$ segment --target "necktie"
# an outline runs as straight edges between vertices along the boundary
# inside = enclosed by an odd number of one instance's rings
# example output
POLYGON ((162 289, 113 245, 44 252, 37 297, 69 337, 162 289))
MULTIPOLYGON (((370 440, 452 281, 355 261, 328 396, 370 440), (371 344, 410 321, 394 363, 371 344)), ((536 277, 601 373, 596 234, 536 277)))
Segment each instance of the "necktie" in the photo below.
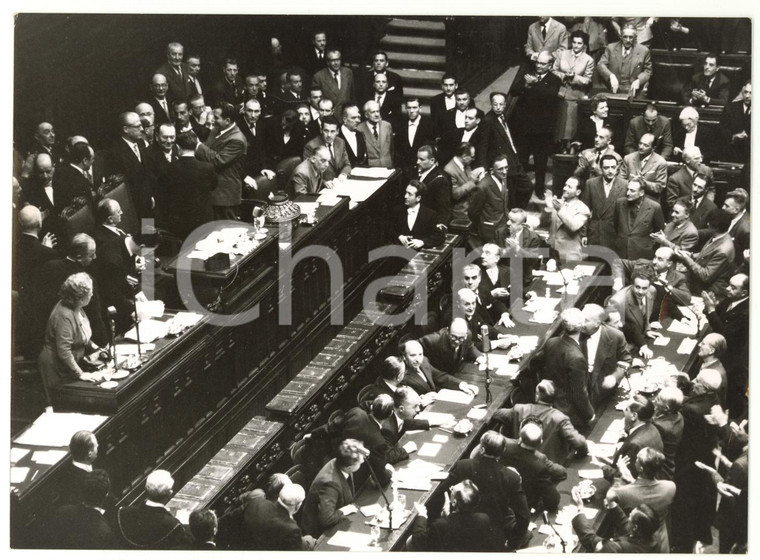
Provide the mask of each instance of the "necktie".
POLYGON ((382 96, 381 94, 377 94, 376 97, 376 102, 381 105, 382 105, 382 96))
POLYGON ((202 90, 199 82, 197 78, 193 78, 194 83, 197 91, 200 96, 202 94, 202 90))
POLYGON ((323 60, 323 54, 320 50, 318 53, 318 60, 323 60))
POLYGON ((85 177, 92 186, 93 183, 93 179, 92 174, 89 169, 84 172, 85 177))
POLYGON ((333 150, 332 144, 330 144, 327 146, 330 153, 331 162, 334 161, 335 158, 333 150))
POLYGON ((355 487, 353 477, 353 473, 349 473, 348 481, 352 497, 355 496, 355 487))
POLYGON ((640 298, 639 301, 639 305, 641 309, 641 311, 645 321, 647 320, 646 307, 646 302, 645 298, 640 298))
POLYGON ((181 67, 177 67, 176 69, 176 73, 177 73, 180 79, 182 79, 183 75, 182 74, 181 67))
POLYGON ((541 26, 541 31, 542 39, 545 40, 546 38, 546 26, 547 25, 543 24, 541 26))
POLYGON ((517 151, 507 124, 506 119, 503 114, 500 118, 500 121, 505 131, 513 153, 517 153, 517 151))
POLYGON ((250 129, 253 136, 256 137, 256 125, 255 123, 251 125, 250 129))
POLYGON ((334 78, 338 86, 339 89, 341 85, 340 82, 340 72, 334 72, 334 78))
POLYGON ((584 334, 581 334, 579 344, 585 358, 588 360, 588 336, 584 334))
POLYGON ((137 145, 138 144, 132 144, 132 147, 135 154, 139 162, 140 161, 141 163, 141 158, 139 149, 137 145))
POLYGON ((624 58, 628 56, 629 52, 629 49, 624 49, 623 52, 623 56, 624 58))
POLYGON ((595 160, 595 165, 598 166, 599 166, 600 160, 602 155, 602 151, 597 151, 596 157, 595 160))
POLYGON ((166 114, 167 114, 168 116, 169 112, 166 100, 164 99, 163 98, 160 102, 161 106, 166 114))
POLYGON ((378 135, 377 124, 375 123, 372 124, 373 131, 373 135, 376 140, 377 140, 379 136, 378 135))

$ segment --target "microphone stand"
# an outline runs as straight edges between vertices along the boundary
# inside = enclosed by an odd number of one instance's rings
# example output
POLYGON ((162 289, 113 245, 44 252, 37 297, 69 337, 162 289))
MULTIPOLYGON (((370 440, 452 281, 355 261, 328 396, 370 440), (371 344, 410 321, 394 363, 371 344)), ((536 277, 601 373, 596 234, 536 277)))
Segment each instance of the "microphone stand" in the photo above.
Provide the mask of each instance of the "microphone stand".
POLYGON ((556 529, 553 524, 549 522, 547 511, 543 511, 543 519, 545 524, 549 525, 551 529, 552 529, 559 539, 562 547, 562 552, 566 554, 566 547, 567 543, 556 529))
POLYGON ((118 368, 117 367, 117 360, 115 342, 115 322, 114 317, 116 313, 116 309, 112 306, 109 306, 107 310, 108 314, 109 326, 110 343, 111 353, 114 365, 114 369, 118 368))
POLYGON ((486 396, 486 405, 491 404, 492 397, 490 387, 492 380, 490 372, 490 350, 489 327, 486 325, 481 325, 481 335, 484 353, 486 357, 485 382, 486 396))
POLYGON ((138 356, 141 360, 141 347, 139 325, 140 319, 137 310, 136 301, 136 297, 133 293, 132 298, 133 308, 135 316, 135 323, 136 337, 138 356))
POLYGON ((369 469, 371 475, 373 479, 377 485, 381 495, 385 502, 388 509, 389 515, 389 528, 392 532, 393 528, 392 517, 392 511, 393 507, 380 483, 379 479, 372 466, 368 459, 368 453, 365 462, 369 469))

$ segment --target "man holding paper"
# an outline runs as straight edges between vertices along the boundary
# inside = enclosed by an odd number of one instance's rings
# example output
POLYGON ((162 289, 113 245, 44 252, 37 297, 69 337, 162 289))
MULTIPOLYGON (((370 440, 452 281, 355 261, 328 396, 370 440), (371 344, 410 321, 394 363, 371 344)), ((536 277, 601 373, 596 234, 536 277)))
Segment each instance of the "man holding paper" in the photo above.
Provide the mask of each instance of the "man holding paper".
POLYGON ((420 339, 425 354, 433 367, 448 373, 458 372, 465 362, 482 362, 486 359, 473 343, 473 336, 468 329, 467 322, 462 318, 456 318, 451 321, 450 326, 437 332, 426 335, 420 339))
POLYGON ((443 388, 462 391, 474 395, 478 394, 478 387, 460 380, 453 376, 443 372, 432 366, 424 355, 422 346, 418 340, 409 340, 402 344, 401 349, 407 367, 402 384, 410 387, 422 396, 422 405, 426 406, 435 400, 437 391, 443 388))

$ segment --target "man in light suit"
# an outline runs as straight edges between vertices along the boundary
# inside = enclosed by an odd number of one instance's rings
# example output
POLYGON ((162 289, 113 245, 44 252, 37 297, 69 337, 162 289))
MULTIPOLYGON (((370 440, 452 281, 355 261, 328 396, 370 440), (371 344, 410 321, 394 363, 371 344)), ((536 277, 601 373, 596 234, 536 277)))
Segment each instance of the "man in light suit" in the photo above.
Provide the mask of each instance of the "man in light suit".
POLYGON ((541 217, 541 223, 547 225, 549 229, 549 245, 558 255, 562 262, 582 260, 582 239, 585 235, 586 225, 591 213, 589 209, 579 198, 581 190, 580 181, 577 177, 571 176, 565 182, 562 201, 553 196, 550 191, 546 191, 544 208, 541 217))
POLYGON ((597 66, 599 74, 609 87, 611 93, 628 93, 630 97, 641 97, 645 87, 651 77, 652 67, 650 52, 648 48, 636 43, 637 31, 633 24, 627 23, 622 27, 620 41, 608 45, 597 66))
POLYGON ((190 75, 187 65, 182 62, 184 53, 184 49, 183 45, 177 42, 172 42, 167 45, 167 61, 155 71, 162 74, 166 77, 168 84, 168 97, 170 101, 187 101, 191 94, 195 93, 194 88, 191 92, 191 86, 189 81, 190 75))
POLYGON ((618 160, 613 154, 604 154, 600 160, 601 176, 592 178, 587 181, 580 200, 589 208, 591 215, 589 219, 586 240, 585 244, 591 246, 602 246, 612 250, 616 250, 617 242, 614 220, 614 211, 617 200, 625 197, 627 186, 627 181, 618 175, 618 160))
POLYGON ((670 157, 673 151, 673 144, 671 124, 667 117, 659 115, 657 107, 652 103, 648 103, 642 115, 632 118, 628 126, 624 146, 625 155, 635 152, 638 147, 639 141, 645 133, 649 133, 653 134, 655 138, 653 146, 654 151, 666 159, 670 157))
POLYGON ((692 208, 690 202, 686 199, 679 199, 673 206, 671 214, 672 220, 666 224, 664 230, 660 232, 655 232, 651 235, 655 242, 665 247, 672 249, 679 249, 690 251, 697 245, 699 238, 698 231, 690 219, 692 208))
POLYGON ((643 186, 645 193, 653 199, 659 201, 662 193, 665 189, 667 178, 667 164, 664 158, 653 151, 655 138, 653 134, 645 133, 639 141, 638 151, 625 156, 621 165, 620 174, 624 180, 636 180, 643 186))
POLYGON ((434 211, 420 204, 426 193, 426 186, 422 182, 414 180, 405 188, 404 206, 395 208, 391 213, 390 217, 393 225, 392 231, 400 233, 397 238, 398 242, 406 247, 418 250, 424 247, 433 247, 441 244, 445 239, 443 231, 437 227, 440 219, 434 211))
POLYGON ((312 78, 312 86, 319 87, 322 89, 324 97, 333 100, 335 111, 342 111, 343 105, 356 99, 356 94, 352 69, 341 66, 341 52, 336 49, 329 49, 326 56, 327 62, 327 67, 317 71, 312 78))
POLYGON ((296 195, 301 194, 315 194, 325 187, 325 183, 323 180, 323 175, 329 164, 330 154, 326 146, 319 146, 311 156, 299 164, 295 169, 289 180, 287 187, 287 191, 296 195))
POLYGON ((705 290, 710 290, 720 298, 725 294, 728 281, 735 267, 734 263, 735 253, 733 241, 728 233, 731 223, 731 216, 723 210, 715 208, 707 217, 707 227, 709 239, 698 254, 693 257, 687 252, 680 250, 676 250, 676 255, 684 264, 689 272, 690 280, 690 286, 692 293, 700 293, 705 290))
POLYGON ((619 199, 615 204, 615 215, 614 222, 617 235, 617 250, 620 257, 631 259, 643 258, 650 259, 654 256, 654 242, 650 234, 662 230, 665 224, 661 207, 657 202, 646 196, 642 184, 635 180, 631 180, 628 184, 625 199, 619 199))
POLYGON ((608 128, 604 127, 594 136, 594 147, 583 150, 578 158, 578 163, 574 173, 575 176, 583 180, 587 180, 591 178, 602 176, 601 161, 603 157, 610 155, 614 157, 618 165, 617 170, 622 162, 622 158, 613 148, 611 144, 612 136, 612 131, 608 128))
MULTIPOLYGON (((695 146, 683 151, 682 157, 684 165, 670 176, 667 181, 667 189, 666 200, 668 208, 672 209, 673 205, 678 199, 687 198, 694 204, 692 189, 695 179, 699 175, 703 175, 706 180, 705 187, 713 191, 713 172, 709 166, 702 164, 702 155, 699 147, 695 146)), ((692 211, 696 209, 693 205, 692 211)), ((701 198, 702 194, 698 196, 701 198)))
POLYGON ((650 320, 654 307, 654 302, 656 295, 656 288, 652 285, 655 277, 654 269, 650 266, 640 266, 633 270, 632 279, 632 284, 616 292, 611 296, 608 305, 617 311, 623 319, 623 333, 631 351, 635 351, 636 355, 646 360, 651 359, 653 353, 648 344, 648 340, 662 336, 650 326, 650 320))
POLYGON ((425 184, 427 192, 421 203, 437 213, 440 224, 447 226, 451 220, 452 214, 451 206, 452 202, 451 185, 448 176, 438 167, 434 147, 427 145, 422 145, 417 152, 417 165, 416 169, 420 181, 425 184))
POLYGON ((618 330, 606 324, 607 314, 601 306, 594 304, 586 304, 582 310, 584 321, 581 338, 581 348, 586 354, 589 372, 588 391, 592 406, 597 407, 605 401, 612 394, 627 372, 631 364, 632 358, 627 348, 624 335, 618 330))
POLYGON ((239 114, 237 108, 230 103, 222 102, 213 112, 215 120, 214 125, 215 129, 204 143, 199 143, 196 149, 196 156, 199 160, 213 163, 218 177, 217 187, 211 193, 211 197, 215 220, 237 220, 241 200, 243 179, 247 147, 247 143, 244 135, 235 123, 235 119, 239 114))
POLYGON ((507 174, 508 166, 506 154, 498 155, 492 163, 490 173, 484 177, 470 195, 468 214, 471 224, 470 234, 474 239, 474 244, 480 245, 484 243, 498 243, 507 236, 507 217, 510 207, 510 194, 507 182, 507 174))
POLYGON ((344 140, 338 137, 338 132, 339 124, 336 118, 332 116, 323 117, 322 129, 320 135, 308 142, 304 149, 303 158, 306 159, 312 156, 318 147, 323 146, 327 148, 330 155, 327 168, 323 174, 323 178, 326 182, 330 182, 337 178, 347 178, 351 171, 351 167, 344 140))
MULTIPOLYGON (((353 482, 353 473, 359 470, 364 461, 364 456, 360 451, 365 449, 360 441, 348 439, 340 443, 338 447, 336 457, 330 460, 319 472, 309 488, 303 507, 301 524, 304 534, 317 538, 328 528, 338 523, 346 517, 343 508, 352 504, 354 500, 356 488, 353 482)), ((358 511, 354 506, 353 512, 358 511)))
POLYGON ((451 186, 452 219, 460 222, 469 223, 468 210, 468 199, 471 192, 476 188, 478 181, 482 178, 482 174, 476 175, 470 167, 475 156, 475 148, 468 143, 462 143, 457 147, 454 157, 444 166, 444 172, 449 178, 451 186))
POLYGON ((380 106, 375 100, 370 100, 365 103, 363 107, 366 120, 359 125, 357 129, 364 137, 367 153, 367 164, 371 167, 378 167, 393 168, 393 131, 390 123, 382 119, 380 106))
POLYGON ((420 103, 417 97, 406 99, 406 119, 399 119, 399 125, 394 139, 395 151, 394 161, 397 167, 404 168, 414 164, 419 149, 423 146, 434 144, 436 134, 431 118, 420 113, 420 103))
POLYGON ((525 46, 525 54, 534 62, 541 51, 546 51, 553 54, 560 49, 568 49, 569 45, 568 35, 566 27, 561 23, 548 16, 540 16, 538 20, 529 26, 527 40, 525 46))

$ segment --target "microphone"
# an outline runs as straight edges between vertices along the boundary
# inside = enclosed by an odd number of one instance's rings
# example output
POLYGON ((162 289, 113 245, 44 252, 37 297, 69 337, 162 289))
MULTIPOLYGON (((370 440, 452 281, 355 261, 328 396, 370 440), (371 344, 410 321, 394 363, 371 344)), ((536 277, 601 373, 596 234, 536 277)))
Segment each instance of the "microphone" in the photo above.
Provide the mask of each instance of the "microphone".
POLYGON ((357 445, 353 447, 353 451, 358 453, 362 455, 362 456, 366 458, 370 456, 370 452, 367 448, 362 445, 357 445))
POLYGON ((542 517, 545 524, 550 525, 551 525, 548 518, 548 514, 546 510, 545 509, 542 513, 542 517))
POLYGON ((483 347, 483 353, 487 353, 491 351, 491 347, 489 335, 489 329, 488 325, 483 324, 481 327, 481 335, 483 347))
POLYGON ((490 390, 490 385, 492 381, 490 371, 490 357, 491 345, 489 337, 489 326, 484 324, 481 327, 481 336, 483 343, 483 351, 486 357, 485 381, 486 389, 486 404, 490 404, 492 398, 490 390))
POLYGON ((546 510, 542 511, 542 516, 544 523, 550 526, 559 539, 560 543, 562 547, 562 552, 565 553, 566 549, 567 542, 563 538, 554 526, 554 525, 550 523, 548 518, 548 514, 546 510))
POLYGON ((117 365, 117 360, 115 342, 115 318, 117 314, 117 309, 113 306, 108 306, 107 311, 108 320, 109 326, 109 335, 111 351, 111 356, 113 360, 114 367, 118 366, 117 365))

